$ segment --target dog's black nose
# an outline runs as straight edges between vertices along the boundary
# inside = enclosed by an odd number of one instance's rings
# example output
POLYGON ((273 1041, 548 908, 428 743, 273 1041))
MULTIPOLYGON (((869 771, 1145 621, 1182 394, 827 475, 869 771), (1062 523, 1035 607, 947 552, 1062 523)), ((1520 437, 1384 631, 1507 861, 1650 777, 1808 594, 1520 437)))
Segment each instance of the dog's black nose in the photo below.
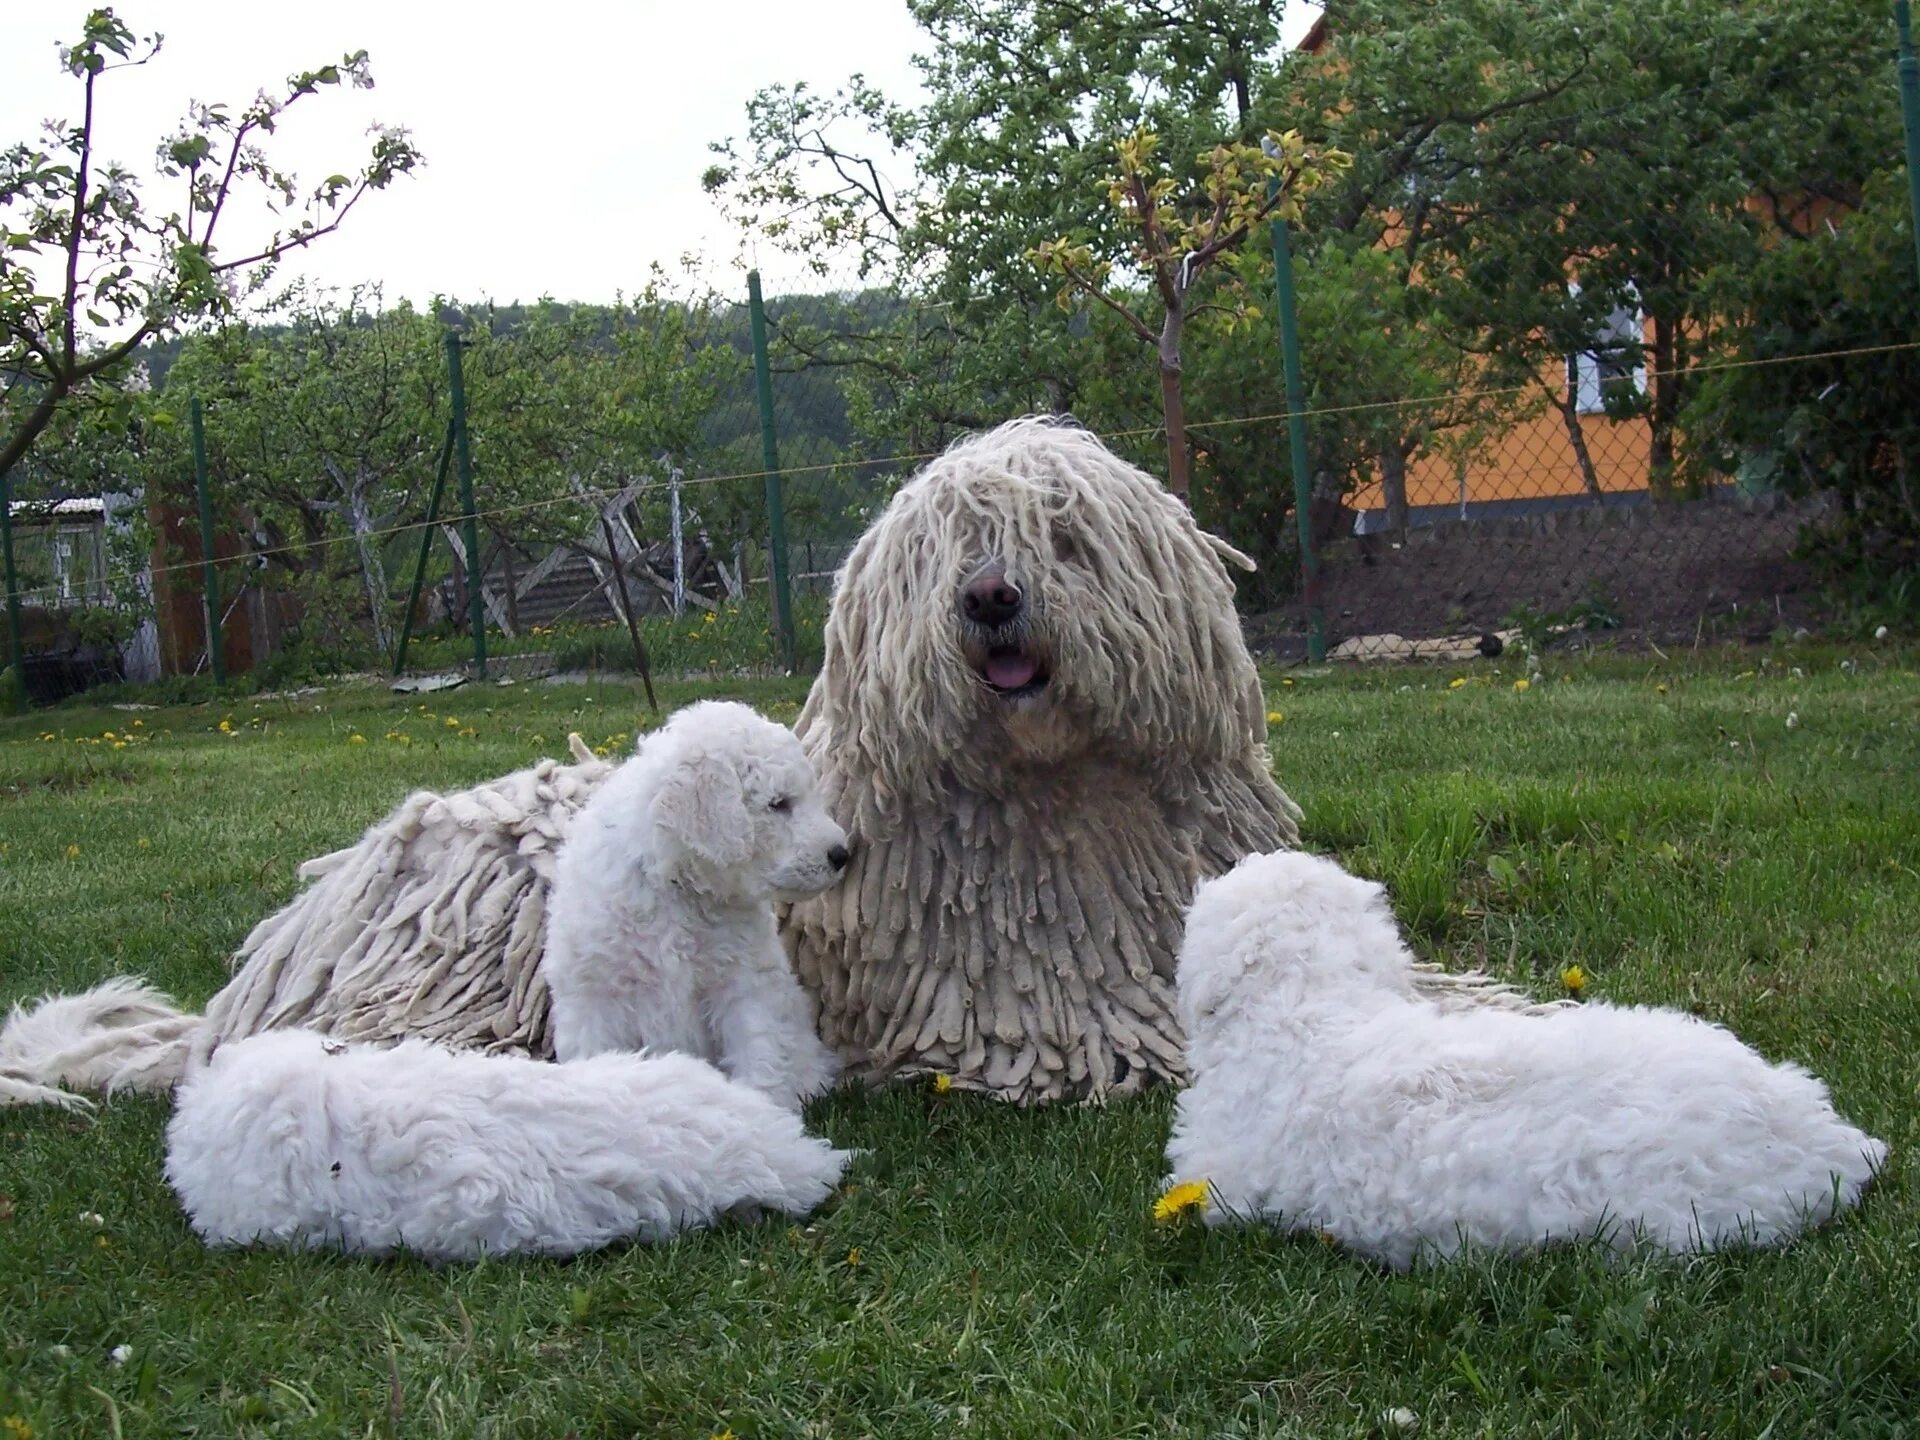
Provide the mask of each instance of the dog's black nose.
POLYGON ((1019 588, 996 566, 979 574, 964 585, 961 594, 961 608, 967 619, 989 628, 1001 626, 1016 618, 1023 608, 1024 598, 1019 588))
POLYGON ((832 868, 837 872, 843 870, 850 861, 850 852, 845 845, 836 845, 829 850, 827 858, 832 868))

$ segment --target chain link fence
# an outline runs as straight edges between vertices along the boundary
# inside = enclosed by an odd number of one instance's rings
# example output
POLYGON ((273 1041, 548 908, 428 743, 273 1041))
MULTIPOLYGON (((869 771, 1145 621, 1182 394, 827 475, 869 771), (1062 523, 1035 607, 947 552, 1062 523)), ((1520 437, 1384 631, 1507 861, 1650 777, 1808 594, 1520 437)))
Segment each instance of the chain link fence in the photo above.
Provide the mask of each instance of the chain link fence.
MULTIPOLYGON (((1370 199, 1346 216, 1311 203, 1270 266, 1257 242, 1227 291, 1241 323, 1192 330, 1183 362, 1193 505, 1200 522, 1260 562, 1239 589, 1250 642, 1274 660, 1470 659, 1515 645, 1745 642, 1883 613, 1920 612, 1920 424, 1908 413, 1920 376, 1914 173, 1890 150, 1794 195, 1756 191, 1726 204, 1718 250, 1658 207, 1659 179, 1628 169, 1594 194, 1564 185, 1571 167, 1606 168, 1576 137, 1543 131, 1502 171, 1460 161, 1444 128, 1409 146, 1352 156, 1370 199), (1282 364, 1281 329, 1298 333, 1298 368, 1282 364)), ((218 392, 222 371, 202 352, 154 379, 160 402, 144 438, 88 465, 147 482, 107 545, 105 503, 82 494, 61 456, 14 482, 12 597, 43 657, 104 644, 64 618, 85 609, 122 612, 121 665, 45 680, 36 699, 101 678, 262 666, 303 649, 340 665, 421 670, 471 664, 521 676, 647 667, 658 676, 732 676, 814 668, 835 572, 896 485, 958 435, 1022 412, 1068 411, 1149 471, 1167 473, 1166 425, 1154 359, 1096 306, 1061 319, 1047 283, 988 293, 818 257, 768 287, 636 307, 615 316, 443 311, 398 338, 422 395, 384 461, 345 466, 320 435, 298 494, 270 494, 251 470, 274 397, 218 392), (166 418, 167 395, 208 399, 207 461, 196 470, 166 418), (438 349, 445 326, 466 336, 467 395, 452 400, 438 349), (577 383, 606 387, 584 420, 577 383), (588 358, 629 360, 594 380, 588 358), (219 604, 205 605, 208 547, 219 604), (642 424, 672 391, 678 410, 642 424)), ((258 343, 293 348, 300 328, 258 343)))

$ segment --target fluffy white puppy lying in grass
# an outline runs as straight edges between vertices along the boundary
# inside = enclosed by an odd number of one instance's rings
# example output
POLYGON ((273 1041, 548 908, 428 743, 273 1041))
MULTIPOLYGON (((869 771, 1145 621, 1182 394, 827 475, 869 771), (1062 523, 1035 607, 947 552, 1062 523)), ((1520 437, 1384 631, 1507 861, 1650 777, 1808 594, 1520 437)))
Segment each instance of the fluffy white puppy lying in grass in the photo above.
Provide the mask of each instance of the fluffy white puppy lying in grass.
POLYGON ((851 1157, 806 1134, 797 1113, 690 1056, 607 1054, 563 1065, 512 1056, 457 1052, 414 1039, 389 1049, 345 1045, 302 1030, 266 1033, 223 1047, 178 1088, 165 1170, 197 1233, 211 1245, 265 1244, 379 1254, 405 1249, 436 1260, 468 1260, 487 1254, 569 1255, 630 1237, 651 1242, 739 1211, 809 1212, 829 1195, 851 1157))
POLYGON ((1176 975, 1193 1086, 1180 1096, 1167 1156, 1177 1180, 1210 1182, 1209 1222, 1259 1218, 1321 1233, 1397 1267, 1426 1250, 1445 1255, 1465 1244, 1511 1250, 1594 1236, 1621 1249, 1640 1240, 1671 1251, 1781 1242, 1855 1202, 1886 1156, 1886 1146, 1838 1117, 1821 1082, 1798 1065, 1770 1063, 1724 1029, 1678 1012, 1594 1003, 1531 1016, 1495 1009, 1442 1012, 1412 992, 1412 960, 1379 886, 1303 852, 1250 857, 1196 892, 1176 975))

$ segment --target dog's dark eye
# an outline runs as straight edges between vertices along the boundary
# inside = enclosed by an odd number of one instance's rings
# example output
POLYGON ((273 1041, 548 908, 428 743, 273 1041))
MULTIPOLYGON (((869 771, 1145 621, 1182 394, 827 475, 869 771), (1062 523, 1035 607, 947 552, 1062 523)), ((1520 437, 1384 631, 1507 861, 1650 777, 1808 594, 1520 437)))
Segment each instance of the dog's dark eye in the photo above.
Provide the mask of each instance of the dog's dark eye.
POLYGON ((782 797, 769 802, 768 808, 772 811, 778 813, 784 813, 790 810, 793 803, 790 797, 782 797))

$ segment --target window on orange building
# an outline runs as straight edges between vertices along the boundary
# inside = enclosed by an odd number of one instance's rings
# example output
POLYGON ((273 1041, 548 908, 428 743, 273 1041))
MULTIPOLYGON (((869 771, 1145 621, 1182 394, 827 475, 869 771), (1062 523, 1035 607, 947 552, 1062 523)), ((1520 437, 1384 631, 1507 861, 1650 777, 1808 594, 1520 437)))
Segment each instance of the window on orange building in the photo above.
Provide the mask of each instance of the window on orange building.
MULTIPOLYGON (((1631 286, 1627 287, 1626 303, 1613 308, 1594 333, 1590 347, 1567 357, 1569 390, 1579 414, 1605 414, 1608 395, 1629 384, 1636 393, 1645 394, 1648 381, 1644 361, 1644 317, 1631 286)), ((1577 297, 1579 290, 1578 282, 1569 281, 1569 294, 1577 297)))

